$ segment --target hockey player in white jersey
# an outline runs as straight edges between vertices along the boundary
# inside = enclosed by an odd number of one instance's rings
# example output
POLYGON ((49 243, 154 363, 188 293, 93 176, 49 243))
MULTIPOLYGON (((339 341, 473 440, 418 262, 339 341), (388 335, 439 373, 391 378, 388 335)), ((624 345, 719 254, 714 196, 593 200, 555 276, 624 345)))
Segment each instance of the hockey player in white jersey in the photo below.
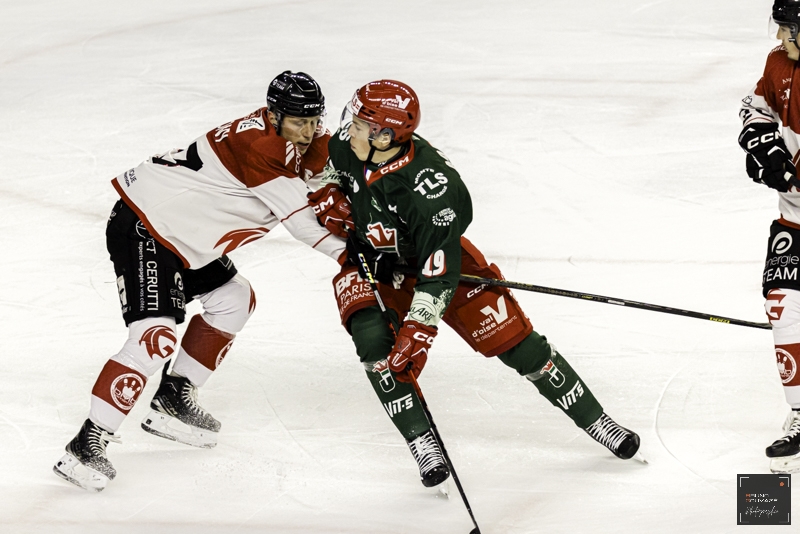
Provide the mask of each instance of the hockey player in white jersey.
POLYGON ((775 0, 772 17, 777 38, 783 43, 769 53, 763 75, 755 87, 744 99, 740 114, 744 127, 738 141, 746 153, 746 173, 757 183, 778 191, 780 217, 772 223, 762 283, 767 315, 772 326, 778 369, 786 399, 791 409, 783 428, 784 435, 765 450, 773 473, 788 473, 800 471, 800 323, 800 280, 797 273, 800 268, 800 184, 796 168, 800 153, 800 98, 794 96, 800 90, 800 78, 794 77, 800 55, 797 38, 800 27, 800 0, 775 0), (795 79, 799 89, 794 89, 795 79))
POLYGON ((197 388, 202 386, 220 364, 256 306, 255 292, 225 254, 262 237, 280 223, 297 239, 337 260, 345 254, 344 241, 319 225, 307 200, 307 181, 322 172, 327 159, 327 143, 330 136, 323 126, 324 97, 318 84, 308 74, 285 71, 272 81, 267 92, 267 106, 208 132, 183 149, 157 155, 111 180, 121 199, 114 207, 106 229, 107 247, 115 269, 123 318, 130 333, 121 350, 106 362, 92 390, 90 414, 53 469, 57 475, 88 490, 100 491, 117 475, 105 452, 108 442, 118 441, 117 430, 138 399, 147 379, 163 367, 161 383, 151 403, 151 410, 142 423, 142 429, 159 436, 198 447, 215 447, 221 424, 197 403, 197 388), (203 313, 193 316, 178 348, 176 326, 185 319, 185 304, 195 298, 203 304, 203 313), (175 355, 171 371, 165 365, 175 355))

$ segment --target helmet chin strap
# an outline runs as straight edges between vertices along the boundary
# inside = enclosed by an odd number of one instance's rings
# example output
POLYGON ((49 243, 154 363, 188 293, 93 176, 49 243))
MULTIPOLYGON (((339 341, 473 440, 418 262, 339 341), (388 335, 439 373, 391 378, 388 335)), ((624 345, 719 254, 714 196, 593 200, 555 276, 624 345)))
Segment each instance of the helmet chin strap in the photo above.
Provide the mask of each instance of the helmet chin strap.
POLYGON ((370 151, 366 160, 366 164, 380 165, 380 163, 373 162, 372 159, 376 152, 386 152, 396 147, 397 146, 391 143, 386 148, 382 149, 378 149, 373 143, 374 139, 370 139, 370 151))

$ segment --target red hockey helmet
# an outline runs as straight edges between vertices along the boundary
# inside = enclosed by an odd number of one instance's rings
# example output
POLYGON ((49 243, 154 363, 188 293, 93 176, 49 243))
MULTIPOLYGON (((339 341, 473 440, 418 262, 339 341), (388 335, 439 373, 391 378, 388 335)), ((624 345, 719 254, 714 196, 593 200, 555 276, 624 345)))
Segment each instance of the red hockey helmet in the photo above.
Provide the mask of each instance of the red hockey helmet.
POLYGON ((358 89, 346 107, 346 111, 370 124, 370 139, 374 139, 379 135, 385 132, 390 133, 394 145, 405 143, 411 139, 412 134, 419 125, 421 115, 418 97, 414 91, 407 85, 401 82, 392 80, 379 80, 365 85, 358 89))

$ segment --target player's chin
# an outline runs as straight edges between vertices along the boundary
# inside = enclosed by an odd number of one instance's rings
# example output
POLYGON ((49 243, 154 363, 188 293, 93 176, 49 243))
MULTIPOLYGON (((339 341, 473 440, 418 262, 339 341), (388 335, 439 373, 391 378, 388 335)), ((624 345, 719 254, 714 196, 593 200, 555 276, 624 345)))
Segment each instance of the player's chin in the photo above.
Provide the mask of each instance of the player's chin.
POLYGON ((360 161, 364 161, 366 160, 366 156, 362 154, 360 154, 358 150, 351 144, 350 147, 353 152, 360 161))
POLYGON ((295 144, 299 150, 300 154, 305 154, 308 149, 310 146, 310 142, 308 143, 297 142, 295 144))

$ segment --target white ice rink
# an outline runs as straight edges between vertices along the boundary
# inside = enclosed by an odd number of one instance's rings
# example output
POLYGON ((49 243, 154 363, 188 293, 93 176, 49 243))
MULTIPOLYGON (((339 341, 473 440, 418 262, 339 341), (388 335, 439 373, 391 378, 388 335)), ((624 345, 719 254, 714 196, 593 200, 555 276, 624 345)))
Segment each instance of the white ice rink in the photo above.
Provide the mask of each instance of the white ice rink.
MULTIPOLYGON (((471 190, 476 216, 466 235, 514 280, 764 321, 759 281, 770 223, 777 215, 777 194, 748 180, 737 138, 739 101, 759 78, 768 51, 778 43, 767 37, 770 0, 504 0, 484 1, 192 0, 0 0, 0 362, 0 531, 4 533, 228 533, 467 534, 472 525, 456 492, 449 501, 423 492, 413 460, 373 393, 338 317, 330 282, 336 263, 293 241, 283 229, 231 256, 257 292, 259 307, 221 368, 201 392, 201 403, 224 424, 218 448, 197 450, 154 437, 138 428, 158 379, 153 380, 121 430, 124 443, 108 447, 119 476, 102 494, 88 494, 55 477, 50 469, 88 414, 90 390, 102 366, 126 338, 104 235, 105 221, 116 198, 109 179, 155 153, 167 150, 263 105, 267 82, 284 69, 308 71, 327 94, 330 126, 355 88, 376 78, 399 78, 417 89, 424 110, 420 133, 450 157, 471 190)), ((611 416, 639 433, 648 465, 614 459, 500 361, 483 359, 446 328, 439 337, 420 381, 484 534, 784 532, 777 527, 736 527, 736 474, 768 472, 764 448, 777 438, 787 409, 776 370, 770 332, 517 291, 527 314, 579 371, 611 416)))

